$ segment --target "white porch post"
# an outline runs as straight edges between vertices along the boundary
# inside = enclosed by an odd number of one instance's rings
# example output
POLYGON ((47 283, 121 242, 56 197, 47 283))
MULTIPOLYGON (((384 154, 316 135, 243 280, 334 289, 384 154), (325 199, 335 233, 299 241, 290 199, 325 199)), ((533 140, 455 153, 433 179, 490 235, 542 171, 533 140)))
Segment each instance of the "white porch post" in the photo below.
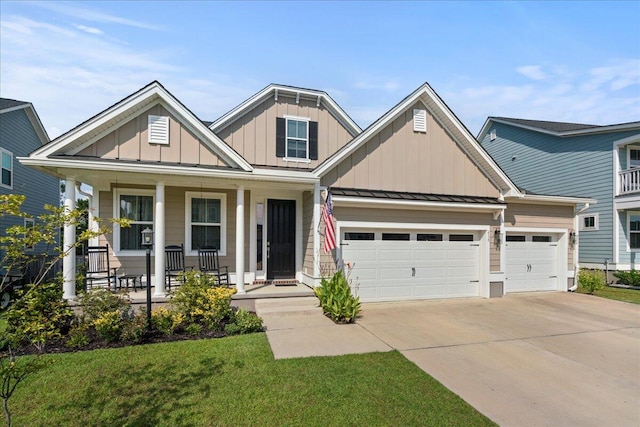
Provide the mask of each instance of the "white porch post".
MULTIPOLYGON (((76 296, 75 284, 76 266, 76 258, 75 247, 76 239, 75 235, 76 227, 74 223, 67 223, 64 225, 63 246, 64 253, 63 264, 63 299, 74 299, 76 296)), ((65 212, 67 213, 75 209, 75 191, 76 183, 75 178, 67 177, 65 183, 65 195, 64 204, 65 212)))
POLYGON ((155 217, 154 228, 155 244, 154 248, 155 264, 154 274, 155 278, 155 287, 154 296, 165 296, 165 256, 164 252, 165 244, 165 188, 163 182, 157 182, 156 186, 155 205, 155 217))
POLYGON ((319 226, 321 213, 320 200, 321 202, 320 183, 314 183, 314 195, 313 218, 313 275, 314 279, 320 278, 320 239, 319 226))
POLYGON ((238 186, 237 191, 236 214, 236 289, 238 294, 245 294, 246 292, 244 288, 245 258, 244 254, 245 250, 244 237, 244 186, 238 186))

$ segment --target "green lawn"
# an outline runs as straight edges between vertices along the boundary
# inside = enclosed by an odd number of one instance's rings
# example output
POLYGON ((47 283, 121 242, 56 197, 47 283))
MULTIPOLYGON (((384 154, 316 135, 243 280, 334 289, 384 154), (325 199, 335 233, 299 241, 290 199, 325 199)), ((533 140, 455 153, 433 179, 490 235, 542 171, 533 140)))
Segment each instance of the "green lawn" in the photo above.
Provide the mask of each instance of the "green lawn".
MULTIPOLYGON (((613 287, 606 286, 604 289, 598 290, 594 292, 594 295, 610 299, 638 304, 640 304, 640 291, 632 289, 617 288, 613 287)), ((586 294, 587 293, 582 287, 578 287, 577 292, 586 294)))
POLYGON ((293 426, 456 425, 460 426, 489 425, 493 423, 397 352, 282 360, 274 360, 264 333, 218 339, 180 342, 46 356, 55 362, 21 384, 10 401, 15 426, 237 426, 242 425, 261 426, 288 425, 293 426))

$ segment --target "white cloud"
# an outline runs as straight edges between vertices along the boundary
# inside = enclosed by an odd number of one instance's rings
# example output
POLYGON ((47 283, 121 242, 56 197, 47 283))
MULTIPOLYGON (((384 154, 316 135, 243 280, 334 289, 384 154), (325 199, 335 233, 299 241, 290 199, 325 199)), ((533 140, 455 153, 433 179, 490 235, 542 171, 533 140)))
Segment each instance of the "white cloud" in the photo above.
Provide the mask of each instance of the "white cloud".
POLYGON ((535 80, 543 80, 549 76, 543 71, 542 72, 541 66, 537 65, 533 65, 531 66, 523 66, 516 68, 519 73, 530 79, 535 80))
POLYGON ((90 34, 98 35, 102 35, 103 33, 104 32, 99 29, 94 27, 90 27, 83 25, 76 25, 75 27, 80 30, 83 31, 84 31, 90 34))

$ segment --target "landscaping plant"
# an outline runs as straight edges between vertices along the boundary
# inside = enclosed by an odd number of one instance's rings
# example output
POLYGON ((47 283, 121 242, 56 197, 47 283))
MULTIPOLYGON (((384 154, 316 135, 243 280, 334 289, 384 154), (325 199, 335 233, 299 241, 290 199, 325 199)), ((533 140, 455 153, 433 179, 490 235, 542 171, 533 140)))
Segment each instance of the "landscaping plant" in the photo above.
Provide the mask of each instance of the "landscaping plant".
POLYGON ((355 297, 352 293, 347 279, 342 271, 338 271, 329 279, 323 278, 320 286, 314 289, 315 293, 319 300, 324 313, 333 320, 338 323, 353 323, 361 310, 361 305, 358 297, 355 297))
POLYGON ((579 286, 586 290, 588 294, 593 294, 597 290, 604 288, 606 283, 603 271, 599 270, 579 270, 578 280, 579 286))
POLYGON ((225 325, 225 332, 229 335, 253 333, 254 332, 262 332, 264 329, 262 319, 254 313, 243 309, 238 309, 240 310, 234 311, 229 323, 225 325))
POLYGON ((629 286, 640 286, 640 273, 634 269, 629 271, 616 271, 612 274, 617 278, 618 278, 621 284, 629 286))

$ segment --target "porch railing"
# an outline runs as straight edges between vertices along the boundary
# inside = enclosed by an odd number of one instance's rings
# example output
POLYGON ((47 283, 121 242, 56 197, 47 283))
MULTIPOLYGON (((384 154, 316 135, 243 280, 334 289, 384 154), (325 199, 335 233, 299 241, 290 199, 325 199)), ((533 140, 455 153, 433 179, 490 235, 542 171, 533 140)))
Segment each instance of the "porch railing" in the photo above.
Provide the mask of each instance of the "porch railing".
POLYGON ((633 169, 623 170, 618 172, 619 180, 619 195, 622 195, 636 192, 640 192, 640 168, 635 168, 633 169))

